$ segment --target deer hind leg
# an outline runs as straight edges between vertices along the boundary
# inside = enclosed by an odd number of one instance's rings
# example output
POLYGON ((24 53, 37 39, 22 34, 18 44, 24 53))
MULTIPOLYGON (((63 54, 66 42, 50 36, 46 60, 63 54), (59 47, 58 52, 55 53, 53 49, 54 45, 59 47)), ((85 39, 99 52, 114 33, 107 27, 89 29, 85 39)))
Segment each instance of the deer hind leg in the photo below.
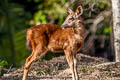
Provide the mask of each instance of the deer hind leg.
POLYGON ((26 60, 26 62, 24 68, 24 72, 22 80, 26 80, 27 78, 29 68, 31 65, 33 61, 34 61, 45 54, 45 53, 48 51, 44 48, 45 49, 41 48, 41 46, 40 46, 36 47, 36 48, 32 53, 26 60))
POLYGON ((70 69, 72 73, 72 80, 76 80, 75 76, 74 65, 74 58, 72 52, 73 51, 65 50, 65 53, 67 61, 70 67, 70 69))
POLYGON ((31 59, 34 53, 33 51, 32 54, 27 58, 25 63, 24 70, 23 79, 21 80, 26 80, 28 72, 29 67, 31 64, 32 63, 32 59, 31 59))

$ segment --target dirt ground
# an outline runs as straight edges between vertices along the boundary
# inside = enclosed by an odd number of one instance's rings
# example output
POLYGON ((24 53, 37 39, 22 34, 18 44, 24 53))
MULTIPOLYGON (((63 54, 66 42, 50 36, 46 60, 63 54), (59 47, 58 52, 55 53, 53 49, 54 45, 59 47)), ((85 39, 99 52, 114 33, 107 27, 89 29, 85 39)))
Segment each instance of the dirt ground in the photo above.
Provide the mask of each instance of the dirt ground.
MULTIPOLYGON (((120 80, 120 62, 108 62, 106 59, 98 57, 92 57, 82 54, 79 53, 77 56, 78 62, 78 68, 77 68, 79 75, 79 79, 82 80, 120 80)), ((48 61, 44 60, 46 61, 41 61, 39 60, 33 63, 30 69, 28 76, 28 80, 72 80, 71 74, 69 68, 69 67, 65 58, 65 56, 60 56, 62 57, 56 57, 48 61)), ((24 67, 20 68, 12 72, 7 73, 2 76, 1 80, 21 80, 22 78, 23 72, 23 68, 24 67)))

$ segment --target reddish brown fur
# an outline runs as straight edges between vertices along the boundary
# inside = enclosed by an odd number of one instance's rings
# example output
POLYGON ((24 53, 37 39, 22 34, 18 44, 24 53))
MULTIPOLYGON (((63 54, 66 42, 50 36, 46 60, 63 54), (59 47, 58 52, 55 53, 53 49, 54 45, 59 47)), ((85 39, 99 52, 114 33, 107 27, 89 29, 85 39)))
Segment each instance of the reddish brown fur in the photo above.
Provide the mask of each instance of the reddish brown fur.
POLYGON ((26 41, 27 47, 29 50, 32 49, 32 52, 36 46, 40 44, 45 45, 43 46, 47 46, 49 42, 49 40, 51 36, 56 30, 61 29, 61 27, 53 24, 39 24, 41 25, 34 26, 28 29, 27 34, 27 43, 26 41))
MULTIPOLYGON (((59 26, 52 24, 41 24, 36 26, 35 26, 28 29, 27 34, 27 41, 26 43, 30 42, 29 43, 29 45, 27 45, 28 50, 29 49, 33 49, 31 50, 33 51, 37 45, 42 44, 43 47, 47 50, 53 52, 63 52, 64 49, 66 49, 66 45, 64 45, 65 42, 68 43, 68 46, 70 42, 69 38, 75 39, 74 33, 75 34, 73 29, 72 27, 70 28, 63 29, 59 26)), ((76 49, 74 50, 78 50, 79 47, 80 49, 80 47, 82 43, 82 42, 79 41, 79 44, 77 41, 76 44, 71 47, 77 46, 75 47, 76 49)), ((82 37, 82 34, 81 35, 82 37)))
MULTIPOLYGON (((44 55, 45 55, 45 53, 49 51, 54 52, 62 52, 64 51, 69 65, 72 72, 73 80, 78 80, 79 78, 78 79, 77 69, 77 65, 76 54, 77 52, 80 48, 84 41, 85 35, 85 31, 84 22, 80 19, 82 18, 77 17, 80 13, 75 16, 75 13, 71 13, 67 18, 65 22, 64 22, 62 26, 66 26, 70 28, 68 28, 62 29, 61 27, 53 24, 42 24, 35 26, 32 27, 28 29, 27 34, 27 40, 26 45, 29 50, 31 49, 32 50, 32 54, 26 59, 25 68, 24 66, 24 71, 23 80, 27 80, 26 79, 28 72, 28 70, 33 61, 34 61, 40 57, 44 55), (75 19, 73 20, 73 24, 72 21, 71 22, 72 24, 71 25, 69 24, 68 20, 70 20, 69 18, 74 16, 75 19), (70 25, 70 26, 71 27, 67 26, 68 25, 70 25)), ((81 6, 80 8, 82 9, 81 6)))

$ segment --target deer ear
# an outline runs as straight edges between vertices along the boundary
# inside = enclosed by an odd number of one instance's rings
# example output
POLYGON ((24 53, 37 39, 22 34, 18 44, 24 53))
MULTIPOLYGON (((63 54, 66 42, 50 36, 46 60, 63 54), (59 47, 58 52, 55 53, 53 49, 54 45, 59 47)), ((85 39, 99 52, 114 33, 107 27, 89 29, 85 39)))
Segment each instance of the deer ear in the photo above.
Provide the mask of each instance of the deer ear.
POLYGON ((68 9, 68 14, 72 14, 74 12, 70 9, 68 9))
POLYGON ((78 6, 75 13, 78 17, 79 16, 83 14, 83 10, 82 6, 78 6))

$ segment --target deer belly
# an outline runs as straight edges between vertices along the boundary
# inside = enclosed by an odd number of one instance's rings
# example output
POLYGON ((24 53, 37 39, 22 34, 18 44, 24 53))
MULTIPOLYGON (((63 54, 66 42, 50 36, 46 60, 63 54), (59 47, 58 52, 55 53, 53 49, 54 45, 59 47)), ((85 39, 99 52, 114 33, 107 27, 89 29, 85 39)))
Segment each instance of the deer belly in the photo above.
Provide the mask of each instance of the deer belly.
POLYGON ((63 50, 62 45, 58 44, 54 44, 54 42, 52 45, 52 43, 48 45, 48 49, 49 51, 57 53, 57 52, 60 53, 58 52, 63 52, 63 50))
POLYGON ((59 47, 48 46, 49 51, 57 53, 62 52, 63 52, 63 49, 59 47))
POLYGON ((64 52, 63 51, 63 49, 61 48, 55 48, 57 47, 53 48, 49 51, 56 53, 64 52))

